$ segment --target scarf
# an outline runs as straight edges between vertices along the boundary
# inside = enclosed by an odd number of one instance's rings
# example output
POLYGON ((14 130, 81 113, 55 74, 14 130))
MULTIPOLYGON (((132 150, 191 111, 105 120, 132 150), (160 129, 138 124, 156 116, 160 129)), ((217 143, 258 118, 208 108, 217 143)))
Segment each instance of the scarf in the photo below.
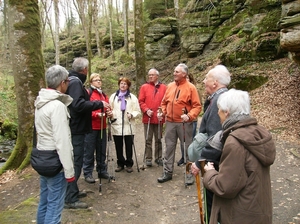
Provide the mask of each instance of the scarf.
POLYGON ((96 86, 91 85, 92 90, 93 89, 95 89, 100 93, 98 94, 102 94, 102 90, 99 88, 94 87, 96 86))
POLYGON ((225 130, 230 127, 232 126, 241 120, 243 120, 250 117, 250 115, 242 114, 234 114, 230 116, 224 121, 223 125, 222 123, 223 130, 225 130))
POLYGON ((121 106, 120 107, 121 111, 125 111, 126 107, 125 96, 127 93, 127 91, 123 93, 123 92, 120 91, 118 96, 118 100, 121 101, 121 106))

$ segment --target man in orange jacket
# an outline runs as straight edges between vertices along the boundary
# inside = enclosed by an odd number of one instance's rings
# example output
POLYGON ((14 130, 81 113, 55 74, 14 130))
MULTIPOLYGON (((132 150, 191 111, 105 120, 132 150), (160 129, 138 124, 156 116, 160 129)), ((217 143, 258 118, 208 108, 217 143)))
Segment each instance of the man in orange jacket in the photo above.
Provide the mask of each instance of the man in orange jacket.
MULTIPOLYGON (((181 63, 175 68, 174 73, 174 81, 169 84, 167 88, 166 92, 161 104, 162 112, 158 114, 158 119, 163 119, 163 117, 166 117, 166 123, 165 138, 166 150, 164 158, 164 168, 163 175, 157 179, 159 183, 163 183, 172 179, 174 165, 175 155, 177 141, 178 137, 182 143, 183 141, 187 149, 192 142, 193 122, 198 116, 201 111, 201 105, 199 97, 198 92, 195 86, 187 80, 188 71, 188 67, 184 64, 181 63)), ((185 154, 187 159, 187 154, 185 149, 185 154)))

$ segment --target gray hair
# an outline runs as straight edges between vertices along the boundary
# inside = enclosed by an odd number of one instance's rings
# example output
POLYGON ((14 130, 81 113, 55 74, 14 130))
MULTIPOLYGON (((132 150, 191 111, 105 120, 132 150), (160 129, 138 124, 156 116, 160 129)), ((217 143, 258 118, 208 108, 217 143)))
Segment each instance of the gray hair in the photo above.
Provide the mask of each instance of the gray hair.
POLYGON ((151 68, 150 70, 149 68, 148 75, 151 70, 155 71, 156 74, 159 75, 159 71, 157 69, 153 68, 151 68))
POLYGON ((187 76, 188 74, 188 66, 186 64, 182 63, 180 63, 180 65, 179 63, 177 67, 181 67, 184 73, 186 73, 187 76))
POLYGON ((210 75, 221 84, 227 86, 228 86, 231 80, 231 75, 227 68, 223 65, 218 65, 216 66, 208 72, 208 75, 210 75))
POLYGON ((62 81, 67 79, 69 74, 67 70, 63 67, 59 65, 55 65, 48 68, 48 69, 45 74, 46 81, 49 88, 55 89, 59 86, 62 81))
POLYGON ((83 70, 88 67, 89 63, 89 61, 87 59, 82 57, 78 57, 77 59, 76 57, 72 65, 72 69, 76 72, 79 72, 83 70))
POLYGON ((219 96, 217 103, 218 107, 221 111, 227 111, 229 114, 229 116, 234 115, 239 115, 243 114, 246 115, 250 115, 250 98, 248 92, 240 90, 232 89, 228 90, 230 91, 225 92, 219 96))

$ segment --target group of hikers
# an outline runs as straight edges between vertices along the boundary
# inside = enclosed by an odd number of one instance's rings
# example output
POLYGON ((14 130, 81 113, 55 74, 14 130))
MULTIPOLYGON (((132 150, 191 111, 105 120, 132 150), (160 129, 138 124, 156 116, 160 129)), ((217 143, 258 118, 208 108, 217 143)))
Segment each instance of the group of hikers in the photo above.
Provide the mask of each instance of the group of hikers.
POLYGON ((162 167, 163 173, 157 180, 160 184, 172 180, 175 160, 176 145, 179 138, 180 143, 181 157, 177 163, 178 167, 192 162, 189 179, 198 175, 200 170, 203 174, 204 193, 206 197, 205 204, 205 223, 272 223, 272 208, 270 168, 275 159, 275 145, 271 135, 266 129, 258 124, 256 119, 250 116, 250 98, 248 92, 227 88, 231 80, 231 74, 224 65, 216 65, 207 73, 203 82, 207 98, 202 106, 194 78, 189 72, 186 64, 181 63, 176 66, 173 73, 174 80, 167 85, 160 82, 158 69, 152 68, 148 71, 148 82, 142 85, 137 96, 130 92, 131 82, 126 76, 118 79, 118 90, 108 97, 102 89, 102 75, 93 72, 89 78, 89 88, 85 87, 89 62, 85 57, 75 58, 70 71, 59 65, 50 66, 45 75, 47 87, 41 89, 35 102, 35 127, 37 139, 36 147, 40 153, 47 151, 55 152, 61 164, 60 172, 49 175, 40 175, 40 198, 37 214, 37 223, 60 223, 62 209, 87 209, 88 205, 79 199, 86 196, 86 192, 79 190, 77 183, 82 171, 86 182, 95 183, 93 172, 96 167, 99 180, 112 178, 107 166, 107 140, 112 136, 115 146, 117 161, 116 173, 124 170, 128 173, 133 173, 134 136, 136 132, 135 121, 142 116, 145 140, 145 148, 143 162, 150 167, 155 163, 162 167), (199 133, 206 136, 202 139, 203 147, 191 159, 189 147, 199 133), (198 129, 197 120, 202 110, 204 112, 198 129), (162 149, 162 129, 164 132, 165 150, 162 149))

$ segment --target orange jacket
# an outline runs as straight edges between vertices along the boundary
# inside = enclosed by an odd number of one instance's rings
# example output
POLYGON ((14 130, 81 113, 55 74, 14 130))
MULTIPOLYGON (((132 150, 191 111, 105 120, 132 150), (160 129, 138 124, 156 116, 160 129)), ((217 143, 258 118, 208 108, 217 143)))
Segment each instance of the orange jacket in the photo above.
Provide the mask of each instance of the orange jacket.
POLYGON ((179 82, 171 82, 168 86, 164 97, 161 104, 163 114, 166 116, 166 120, 172 122, 182 122, 181 116, 183 112, 182 110, 184 109, 189 117, 190 118, 188 122, 191 122, 196 119, 201 111, 201 105, 197 89, 194 85, 185 79, 184 79, 179 82))

